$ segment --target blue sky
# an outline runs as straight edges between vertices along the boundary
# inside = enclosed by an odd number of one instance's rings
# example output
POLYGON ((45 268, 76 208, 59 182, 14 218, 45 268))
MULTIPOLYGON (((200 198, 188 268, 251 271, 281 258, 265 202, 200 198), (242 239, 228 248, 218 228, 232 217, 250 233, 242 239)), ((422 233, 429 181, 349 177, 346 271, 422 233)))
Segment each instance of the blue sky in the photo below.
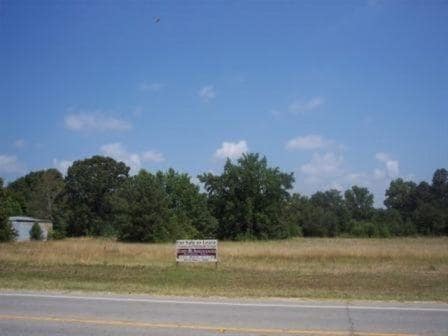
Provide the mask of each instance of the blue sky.
POLYGON ((436 168, 448 167, 448 1, 442 1, 206 1, 3 1, 0 6, 0 176, 9 181, 32 170, 55 167, 63 171, 71 161, 97 154, 108 155, 127 162, 135 173, 141 167, 152 171, 172 167, 195 176, 204 171, 219 172, 226 157, 236 158, 246 151, 265 154, 271 164, 296 174, 295 191, 308 194, 320 189, 334 188, 343 189, 355 184, 368 186, 376 195, 377 206, 382 202, 384 191, 393 177, 428 181, 436 168))

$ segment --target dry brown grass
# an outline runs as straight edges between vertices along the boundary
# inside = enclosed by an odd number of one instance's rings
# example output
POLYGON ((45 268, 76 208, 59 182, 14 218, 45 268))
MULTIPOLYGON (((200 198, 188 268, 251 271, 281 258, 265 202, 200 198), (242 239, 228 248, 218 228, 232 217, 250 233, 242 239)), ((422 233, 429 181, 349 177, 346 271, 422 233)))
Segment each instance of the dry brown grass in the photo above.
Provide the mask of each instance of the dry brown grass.
POLYGON ((216 270, 204 265, 174 267, 174 244, 137 244, 119 243, 111 240, 83 238, 59 241, 0 244, 0 283, 0 287, 17 288, 46 288, 127 291, 148 292, 161 294, 270 296, 341 297, 448 300, 448 238, 358 239, 337 239, 301 238, 283 241, 251 242, 222 242, 219 246, 220 267, 216 270), (118 283, 109 280, 120 276, 125 279, 118 283))

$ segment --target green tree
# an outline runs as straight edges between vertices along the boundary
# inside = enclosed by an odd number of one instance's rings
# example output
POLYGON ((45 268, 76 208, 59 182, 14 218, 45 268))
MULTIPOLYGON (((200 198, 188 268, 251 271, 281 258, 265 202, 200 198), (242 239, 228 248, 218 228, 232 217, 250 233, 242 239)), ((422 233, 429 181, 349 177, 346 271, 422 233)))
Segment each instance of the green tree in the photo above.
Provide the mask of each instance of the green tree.
POLYGON ((29 216, 48 219, 52 219, 52 215, 53 205, 57 196, 64 189, 64 180, 62 175, 57 169, 49 169, 29 173, 23 177, 18 178, 8 186, 8 189, 17 199, 21 201, 24 212, 29 216))
POLYGON ((287 227, 292 236, 303 236, 303 229, 306 225, 308 220, 311 206, 308 197, 302 195, 295 193, 286 201, 282 211, 282 221, 284 226, 287 227))
POLYGON ((374 205, 374 196, 370 193, 368 189, 364 187, 352 186, 351 189, 346 190, 344 195, 345 199, 345 203, 348 210, 352 218, 356 220, 368 220, 372 218, 374 210, 373 203, 374 205))
POLYGON ((415 195, 417 204, 417 206, 420 205, 428 203, 428 204, 433 202, 434 201, 434 197, 432 187, 425 181, 421 181, 417 186, 415 191, 415 195))
POLYGON ((405 236, 412 235, 416 234, 416 229, 411 220, 404 221, 399 211, 395 209, 375 209, 372 221, 379 227, 380 227, 382 232, 384 232, 384 236, 405 236))
POLYGON ((115 225, 118 230, 118 238, 123 241, 144 242, 154 242, 171 240, 173 236, 170 214, 168 196, 155 176, 141 169, 138 175, 132 177, 125 181, 115 195, 111 197, 111 201, 113 208, 115 225))
POLYGON ((448 171, 445 169, 437 169, 434 173, 432 181, 432 189, 435 201, 439 207, 448 207, 448 171))
POLYGON ((410 218, 417 205, 416 198, 416 184, 411 181, 405 181, 400 178, 391 181, 389 188, 386 191, 386 196, 384 204, 388 209, 395 209, 399 211, 404 220, 410 218))
POLYGON ((303 230, 304 236, 313 236, 324 237, 328 236, 333 237, 338 235, 342 231, 339 229, 340 223, 340 219, 337 214, 333 211, 325 208, 314 205, 312 205, 305 222, 303 226, 303 230))
POLYGON ((156 176, 159 183, 167 195, 172 219, 173 225, 178 227, 176 238, 212 238, 216 236, 217 223, 216 219, 212 216, 207 206, 207 199, 206 195, 199 192, 199 187, 192 183, 188 174, 181 174, 170 168, 167 172, 158 172, 156 176))
POLYGON ((52 235, 52 239, 61 239, 67 236, 68 225, 70 218, 73 218, 73 213, 68 203, 68 199, 66 191, 66 187, 61 193, 59 193, 54 202, 52 209, 52 215, 51 215, 53 226, 52 235))
POLYGON ((416 209, 413 220, 414 220, 418 233, 425 235, 439 235, 448 234, 447 227, 448 216, 442 209, 435 206, 429 203, 426 203, 421 205, 416 209))
POLYGON ((207 172, 197 177, 203 183, 208 194, 209 202, 212 212, 219 222, 218 233, 219 238, 232 239, 258 239, 283 238, 291 235, 289 229, 281 219, 281 213, 285 203, 289 196, 288 190, 292 188, 294 178, 292 173, 282 173, 278 167, 274 168, 268 167, 266 157, 260 158, 259 154, 245 154, 234 164, 229 158, 226 162, 223 173, 218 176, 207 172))
POLYGON ((8 191, 4 189, 3 184, 3 180, 4 179, 0 178, 0 242, 2 242, 14 240, 17 235, 11 224, 8 220, 10 216, 15 215, 20 215, 20 211, 21 207, 8 193, 8 191))
POLYGON ((33 240, 37 240, 39 241, 43 239, 43 233, 41 228, 39 224, 38 223, 34 223, 29 233, 30 235, 30 239, 33 240))
POLYGON ((65 205, 69 210, 66 220, 66 228, 67 234, 71 236, 94 235, 105 235, 112 234, 116 231, 112 224, 111 209, 110 198, 128 178, 129 168, 122 162, 118 162, 108 157, 94 156, 87 159, 75 161, 72 166, 68 169, 64 193, 65 201, 65 205))
POLYGON ((321 190, 313 194, 310 199, 311 204, 313 207, 313 213, 310 219, 313 223, 309 223, 312 228, 313 235, 319 231, 318 235, 331 236, 336 236, 341 232, 346 232, 349 219, 349 214, 346 208, 345 203, 340 191, 333 189, 322 192, 321 190), (317 229, 316 225, 324 225, 324 227, 317 229))

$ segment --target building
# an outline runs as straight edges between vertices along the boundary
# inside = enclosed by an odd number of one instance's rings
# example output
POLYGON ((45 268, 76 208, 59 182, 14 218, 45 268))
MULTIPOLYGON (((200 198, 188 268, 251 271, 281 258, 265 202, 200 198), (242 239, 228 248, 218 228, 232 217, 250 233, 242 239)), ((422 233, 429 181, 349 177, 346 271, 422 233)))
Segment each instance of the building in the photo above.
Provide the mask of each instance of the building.
POLYGON ((13 217, 9 217, 9 220, 12 226, 18 235, 16 238, 17 241, 26 241, 30 240, 30 231, 33 225, 36 223, 41 227, 42 232, 43 240, 47 240, 48 232, 51 231, 53 226, 51 222, 47 220, 36 219, 34 218, 22 216, 17 216, 13 217))

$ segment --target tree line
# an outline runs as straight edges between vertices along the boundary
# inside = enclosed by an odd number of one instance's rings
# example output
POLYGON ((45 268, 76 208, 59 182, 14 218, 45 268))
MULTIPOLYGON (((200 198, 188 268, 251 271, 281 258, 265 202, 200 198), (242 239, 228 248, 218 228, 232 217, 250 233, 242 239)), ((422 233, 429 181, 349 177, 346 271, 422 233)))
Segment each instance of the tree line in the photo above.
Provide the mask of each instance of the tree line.
POLYGON ((216 238, 229 240, 280 239, 296 236, 333 237, 337 236, 380 237, 419 235, 448 235, 448 170, 437 168, 430 183, 423 181, 418 184, 398 178, 392 181, 385 195, 384 208, 374 208, 374 195, 365 187, 353 186, 343 193, 334 189, 319 191, 308 197, 291 191, 294 183, 294 175, 269 166, 266 158, 254 153, 247 153, 235 162, 227 160, 220 175, 207 173, 197 176, 204 189, 191 182, 190 176, 171 169, 154 173, 142 170, 136 175, 130 177, 128 166, 109 157, 98 156, 76 161, 70 166, 65 177, 56 168, 32 172, 4 186, 0 178, 0 242, 14 239, 15 232, 7 221, 8 216, 24 215, 51 220, 54 225, 52 238, 87 236, 111 236, 123 241, 146 242, 170 241, 182 238, 216 238))

